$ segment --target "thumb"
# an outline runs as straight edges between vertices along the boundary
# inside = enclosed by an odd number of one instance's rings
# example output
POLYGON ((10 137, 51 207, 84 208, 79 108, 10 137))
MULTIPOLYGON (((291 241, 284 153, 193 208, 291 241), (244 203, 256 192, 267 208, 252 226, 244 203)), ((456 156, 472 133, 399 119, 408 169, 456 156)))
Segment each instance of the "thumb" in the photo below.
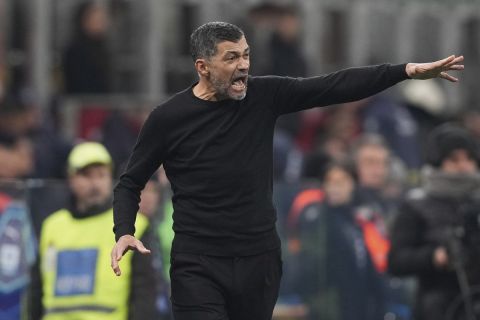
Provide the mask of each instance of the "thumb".
POLYGON ((121 260, 123 256, 123 251, 126 249, 117 248, 116 253, 116 260, 119 261, 121 260))

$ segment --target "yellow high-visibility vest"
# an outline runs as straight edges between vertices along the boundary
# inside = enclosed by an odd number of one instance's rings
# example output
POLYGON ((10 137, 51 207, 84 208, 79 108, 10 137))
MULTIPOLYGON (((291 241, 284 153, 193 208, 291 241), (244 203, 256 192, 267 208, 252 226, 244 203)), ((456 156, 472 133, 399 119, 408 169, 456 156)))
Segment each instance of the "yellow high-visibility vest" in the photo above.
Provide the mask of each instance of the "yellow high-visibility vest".
MULTIPOLYGON (((128 311, 128 300, 130 293, 132 251, 127 252, 119 263, 123 274, 118 278, 111 269, 110 253, 115 243, 111 230, 113 222, 113 213, 112 209, 98 215, 81 219, 75 219, 68 210, 62 209, 50 215, 44 222, 42 226, 40 241, 40 267, 43 284, 43 297, 42 301, 45 311, 43 320, 118 320, 127 319, 128 311)), ((136 220, 136 237, 140 239, 148 225, 147 218, 139 214, 136 220)))

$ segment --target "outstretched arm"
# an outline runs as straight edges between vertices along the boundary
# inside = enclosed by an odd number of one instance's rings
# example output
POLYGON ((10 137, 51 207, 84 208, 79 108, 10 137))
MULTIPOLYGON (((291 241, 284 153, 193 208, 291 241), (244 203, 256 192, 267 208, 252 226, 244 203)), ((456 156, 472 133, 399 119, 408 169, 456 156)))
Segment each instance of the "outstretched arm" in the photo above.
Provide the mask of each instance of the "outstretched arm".
POLYGON ((315 77, 307 78, 270 77, 273 84, 271 95, 274 99, 273 104, 274 114, 279 115, 319 106, 325 106, 363 99, 378 93, 406 79, 425 79, 440 78, 455 82, 459 80, 446 72, 453 70, 463 70, 463 56, 456 57, 452 55, 444 59, 427 63, 413 63, 393 65, 387 64, 372 66, 345 69, 336 72, 315 77))
POLYGON ((457 82, 458 78, 452 76, 447 73, 447 71, 458 70, 463 70, 464 68, 463 62, 464 58, 463 56, 458 56, 452 55, 444 59, 433 62, 427 63, 408 63, 406 66, 406 72, 410 78, 414 79, 423 80, 435 78, 441 78, 453 82, 457 82))

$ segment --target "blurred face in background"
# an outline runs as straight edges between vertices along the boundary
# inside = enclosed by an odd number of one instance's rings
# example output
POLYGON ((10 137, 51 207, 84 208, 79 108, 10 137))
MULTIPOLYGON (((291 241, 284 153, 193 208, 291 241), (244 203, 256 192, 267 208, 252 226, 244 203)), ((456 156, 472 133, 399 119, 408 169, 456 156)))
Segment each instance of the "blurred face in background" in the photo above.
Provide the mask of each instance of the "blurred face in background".
POLYGON ((139 212, 150 218, 154 216, 158 208, 160 201, 160 187, 158 182, 150 180, 147 183, 141 193, 141 198, 139 206, 139 212))
POLYGON ((286 13, 279 18, 277 25, 277 30, 280 35, 284 40, 289 42, 297 39, 299 32, 300 26, 300 22, 296 14, 292 13, 286 13))
POLYGON ((448 157, 442 161, 441 166, 441 170, 446 173, 455 174, 471 174, 477 172, 477 163, 470 155, 466 150, 461 149, 457 149, 450 153, 448 157))
POLYGON ((106 165, 91 165, 70 175, 69 182, 71 190, 75 197, 77 208, 81 211, 85 211, 92 207, 103 206, 108 200, 110 202, 112 186, 112 176, 111 167, 106 165))
POLYGON ((463 122, 465 127, 476 139, 480 139, 480 111, 473 110, 475 111, 468 111, 463 117, 463 122))
POLYGON ((100 37, 106 34, 109 25, 109 21, 107 12, 106 7, 96 4, 92 4, 88 9, 85 14, 83 18, 82 25, 86 33, 91 36, 96 37, 100 37))
POLYGON ((388 163, 389 159, 389 151, 382 147, 375 145, 367 145, 360 148, 357 153, 356 164, 359 182, 361 186, 375 189, 379 189, 383 187, 388 176, 389 167, 388 163))
POLYGON ((323 147, 325 151, 331 159, 334 159, 338 161, 341 161, 347 158, 348 154, 348 146, 345 142, 345 141, 339 138, 340 137, 330 136, 324 141, 323 146, 323 147))
POLYGON ((323 187, 326 194, 326 199, 328 204, 332 206, 338 206, 344 204, 348 204, 352 199, 353 192, 354 188, 354 181, 352 177, 349 172, 345 171, 343 168, 334 166, 328 170, 325 176, 324 183, 323 187))
POLYGON ((29 175, 33 170, 35 166, 34 155, 34 147, 32 141, 26 138, 19 138, 11 145, 7 145, 1 142, 0 143, 0 178, 13 179, 18 178, 22 178, 29 175))

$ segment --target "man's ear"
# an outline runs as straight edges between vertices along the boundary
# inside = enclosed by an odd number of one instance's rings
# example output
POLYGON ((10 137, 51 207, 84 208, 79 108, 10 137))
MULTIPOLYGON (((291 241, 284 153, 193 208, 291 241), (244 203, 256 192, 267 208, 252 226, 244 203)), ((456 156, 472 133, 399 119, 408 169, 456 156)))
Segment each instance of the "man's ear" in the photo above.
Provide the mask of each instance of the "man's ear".
POLYGON ((195 62, 195 67, 199 75, 207 77, 209 74, 209 70, 207 62, 206 63, 205 59, 197 59, 195 62))

